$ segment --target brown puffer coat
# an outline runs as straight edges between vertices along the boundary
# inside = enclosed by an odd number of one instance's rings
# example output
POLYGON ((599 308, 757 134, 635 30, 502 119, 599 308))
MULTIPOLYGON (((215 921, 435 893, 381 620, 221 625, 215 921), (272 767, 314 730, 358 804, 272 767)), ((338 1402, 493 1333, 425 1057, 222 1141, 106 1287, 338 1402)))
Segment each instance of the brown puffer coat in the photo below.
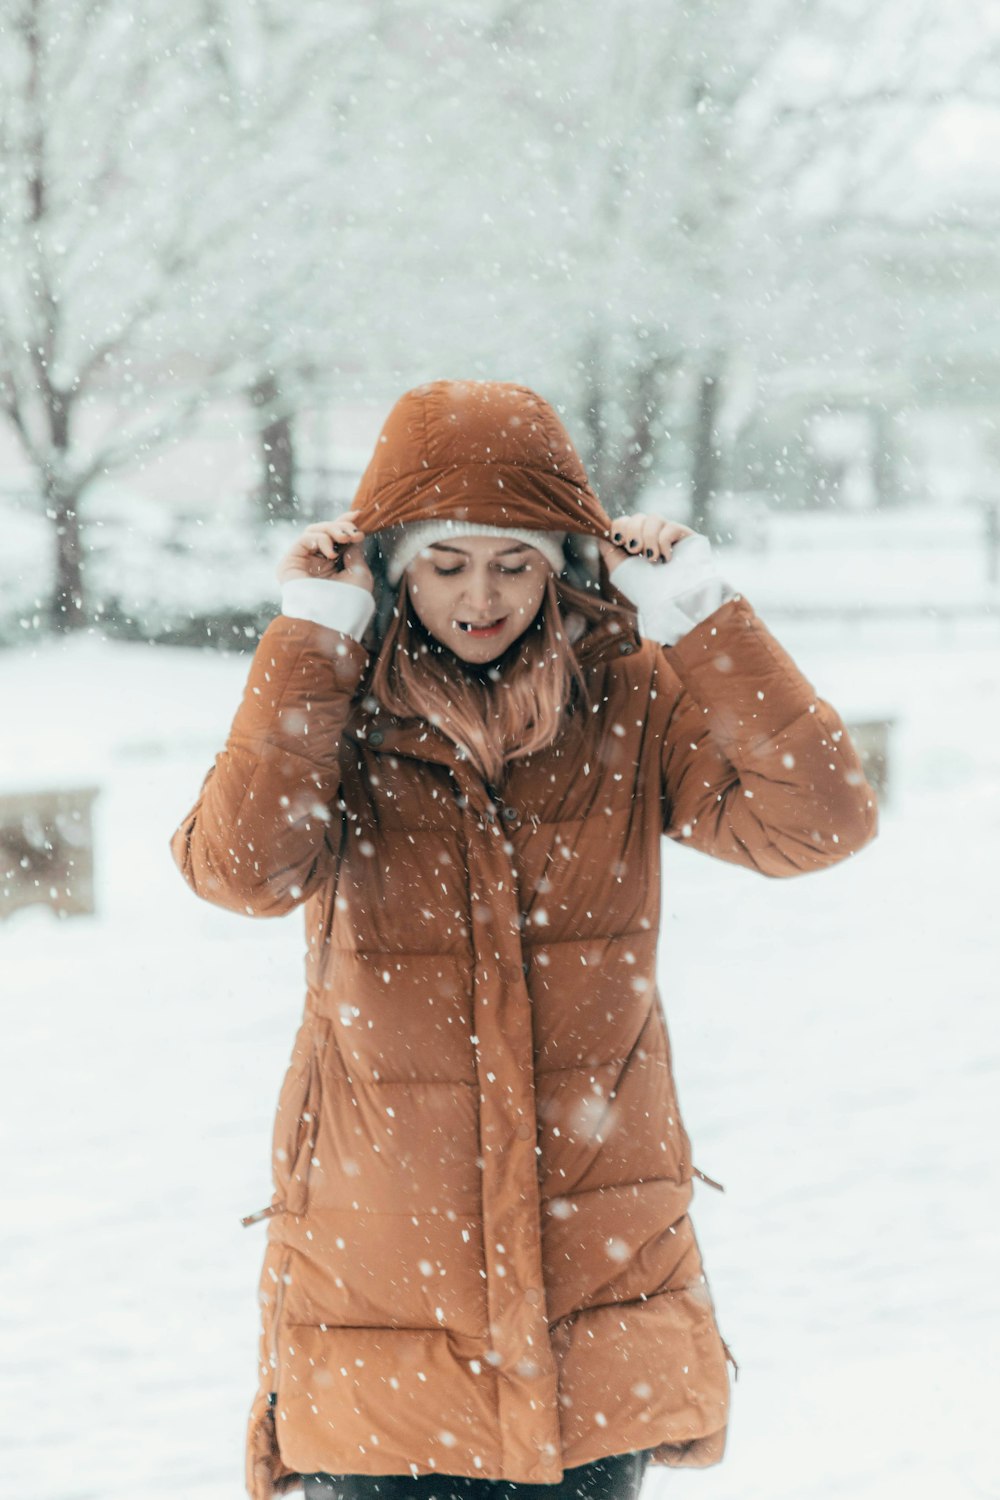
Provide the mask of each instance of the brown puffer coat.
MULTIPOLYGON (((876 835, 876 800, 837 711, 820 697, 741 595, 669 648, 638 637, 635 613, 597 564, 602 616, 575 645, 600 714, 575 714, 554 746, 512 764, 500 802, 439 730, 382 712, 365 690, 368 649, 329 627, 278 615, 262 635, 230 736, 171 841, 174 859, 197 895, 240 914, 276 917, 304 904, 307 950, 306 1005, 276 1112, 272 1204, 246 1221, 267 1216, 258 1391, 249 1416, 246 1477, 252 1500, 291 1490, 304 1472, 395 1474, 435 1472, 543 1483, 605 1455, 646 1448, 656 1464, 708 1466, 723 1456, 729 1392, 726 1358, 690 1217, 693 1159, 678 1107, 657 977, 661 836, 772 877, 818 872, 853 854, 876 835)), ((435 381, 406 394, 392 410, 355 499, 362 531, 433 515, 608 535, 609 522, 553 409, 522 386, 435 381)))

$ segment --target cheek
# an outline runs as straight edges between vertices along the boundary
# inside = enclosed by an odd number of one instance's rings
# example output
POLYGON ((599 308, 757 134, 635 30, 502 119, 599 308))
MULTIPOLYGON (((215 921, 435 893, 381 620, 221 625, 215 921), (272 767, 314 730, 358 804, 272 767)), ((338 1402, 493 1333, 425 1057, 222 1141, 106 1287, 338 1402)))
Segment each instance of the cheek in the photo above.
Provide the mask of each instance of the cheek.
POLYGON ((434 576, 429 580, 418 572, 408 578, 408 590, 411 606, 423 625, 432 631, 452 618, 453 588, 449 587, 449 580, 441 579, 434 576))
POLYGON ((543 576, 525 581, 510 596, 519 614, 532 619, 540 607, 545 591, 545 578, 543 576))

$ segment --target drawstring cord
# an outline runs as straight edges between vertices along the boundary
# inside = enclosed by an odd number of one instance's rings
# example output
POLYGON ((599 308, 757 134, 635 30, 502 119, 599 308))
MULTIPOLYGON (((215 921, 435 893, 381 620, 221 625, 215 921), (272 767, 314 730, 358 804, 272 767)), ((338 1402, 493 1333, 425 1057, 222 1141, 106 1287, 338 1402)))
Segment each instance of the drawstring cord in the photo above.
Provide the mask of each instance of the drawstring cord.
POLYGON ((725 1354, 726 1360, 731 1363, 734 1369, 734 1381, 738 1381, 739 1366, 728 1345, 723 1339, 722 1342, 725 1354))
POLYGON ((280 1203, 273 1203, 268 1206, 246 1216, 241 1218, 241 1223, 243 1227, 247 1227, 254 1223, 280 1212, 284 1212, 284 1205, 280 1203))

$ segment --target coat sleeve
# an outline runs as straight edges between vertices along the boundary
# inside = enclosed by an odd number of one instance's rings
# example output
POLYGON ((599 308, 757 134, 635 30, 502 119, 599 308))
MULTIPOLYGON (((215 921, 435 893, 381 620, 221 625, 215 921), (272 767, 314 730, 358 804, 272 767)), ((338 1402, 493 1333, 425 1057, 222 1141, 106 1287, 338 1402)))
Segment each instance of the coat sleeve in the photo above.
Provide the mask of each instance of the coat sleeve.
POLYGON ((684 635, 674 646, 659 646, 657 682, 670 704, 660 751, 664 834, 700 851, 774 877, 804 874, 824 869, 857 852, 877 835, 878 812, 876 795, 864 775, 860 758, 836 709, 819 696, 743 595, 737 595, 684 635))
POLYGON ((170 837, 171 853, 185 880, 199 897, 238 913, 253 916, 281 916, 308 898, 334 871, 343 822, 334 805, 340 782, 340 752, 342 731, 369 657, 366 649, 344 632, 310 621, 278 615, 266 628, 255 651, 244 692, 224 747, 205 776, 196 801, 170 837))

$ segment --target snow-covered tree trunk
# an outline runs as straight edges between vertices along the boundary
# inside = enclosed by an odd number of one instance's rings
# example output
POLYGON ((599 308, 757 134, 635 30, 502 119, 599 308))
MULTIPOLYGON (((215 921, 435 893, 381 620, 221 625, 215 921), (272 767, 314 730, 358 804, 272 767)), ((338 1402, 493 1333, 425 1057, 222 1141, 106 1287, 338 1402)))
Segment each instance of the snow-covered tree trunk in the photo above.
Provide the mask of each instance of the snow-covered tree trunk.
POLYGON ((294 520, 298 513, 298 499, 296 491, 296 461, 293 417, 281 407, 281 391, 273 371, 266 371, 249 387, 249 399, 252 407, 261 414, 258 435, 260 458, 260 481, 257 496, 260 519, 265 520, 294 520))
POLYGON ((704 371, 697 380, 692 461, 691 509, 690 526, 714 541, 719 540, 715 527, 714 503, 719 487, 720 453, 718 431, 718 417, 720 400, 721 360, 714 363, 712 371, 704 371))

